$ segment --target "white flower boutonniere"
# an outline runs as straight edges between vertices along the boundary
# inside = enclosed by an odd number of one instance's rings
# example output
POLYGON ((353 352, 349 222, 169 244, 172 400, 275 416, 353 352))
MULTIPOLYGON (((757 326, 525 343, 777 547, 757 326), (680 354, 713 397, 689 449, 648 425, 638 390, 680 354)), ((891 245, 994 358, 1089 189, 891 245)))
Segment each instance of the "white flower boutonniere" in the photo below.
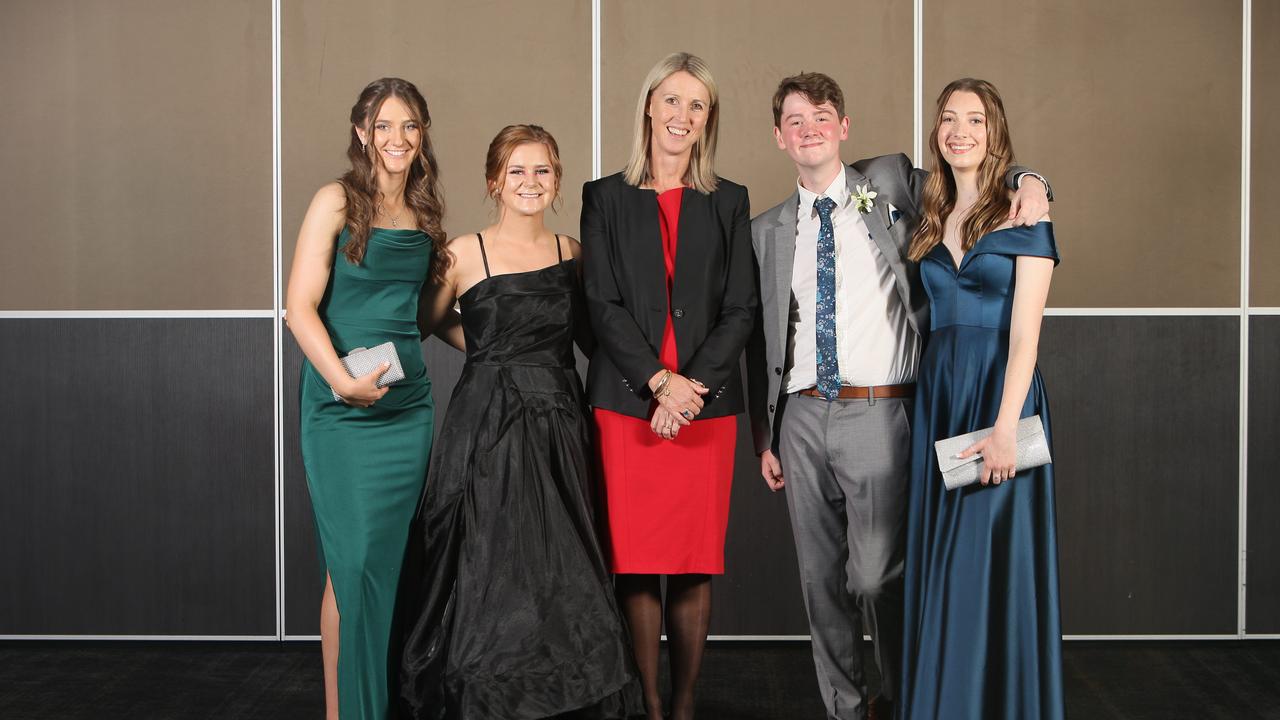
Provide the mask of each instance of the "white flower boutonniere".
POLYGON ((865 214, 870 213, 874 206, 873 200, 877 197, 878 193, 870 189, 870 185, 857 185, 853 197, 856 202, 856 208, 860 213, 865 214))

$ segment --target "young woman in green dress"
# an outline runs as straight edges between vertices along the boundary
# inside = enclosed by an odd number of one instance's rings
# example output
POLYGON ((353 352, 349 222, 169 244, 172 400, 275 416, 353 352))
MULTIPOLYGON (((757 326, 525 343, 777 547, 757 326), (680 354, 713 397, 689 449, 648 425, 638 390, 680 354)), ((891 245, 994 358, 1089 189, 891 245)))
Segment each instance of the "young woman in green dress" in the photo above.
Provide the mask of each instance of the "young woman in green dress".
MULTIPOLYGON (((385 77, 366 86, 350 113, 349 172, 315 193, 299 233, 287 291, 287 322, 305 356, 300 379, 301 447, 326 573, 320 620, 328 718, 385 719, 389 704, 388 658, 391 622, 409 525, 423 486, 433 435, 433 401, 420 346, 420 329, 434 325, 421 299, 423 284, 443 274, 443 206, 438 185, 438 168, 427 131, 431 120, 425 100, 411 82, 385 77), (388 387, 376 387, 386 365, 362 377, 350 378, 339 359, 357 348, 368 347, 393 342, 406 379, 388 387)), ((461 346, 461 330, 454 322, 438 323, 436 334, 461 346)))

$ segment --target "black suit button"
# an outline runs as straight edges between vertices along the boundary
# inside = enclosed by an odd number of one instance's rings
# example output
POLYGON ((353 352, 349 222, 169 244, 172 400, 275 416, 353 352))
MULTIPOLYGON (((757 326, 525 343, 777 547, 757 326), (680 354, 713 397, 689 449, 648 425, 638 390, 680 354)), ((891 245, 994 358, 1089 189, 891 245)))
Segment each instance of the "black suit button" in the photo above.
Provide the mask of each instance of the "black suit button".
POLYGON ((782 373, 782 368, 780 367, 775 367, 774 371, 776 375, 781 375, 782 373))
POLYGON ((775 412, 775 407, 772 403, 770 406, 769 404, 769 411, 772 412, 770 413, 775 412))
POLYGON ((680 308, 675 308, 672 313, 674 317, 678 319, 684 317, 684 311, 680 308))

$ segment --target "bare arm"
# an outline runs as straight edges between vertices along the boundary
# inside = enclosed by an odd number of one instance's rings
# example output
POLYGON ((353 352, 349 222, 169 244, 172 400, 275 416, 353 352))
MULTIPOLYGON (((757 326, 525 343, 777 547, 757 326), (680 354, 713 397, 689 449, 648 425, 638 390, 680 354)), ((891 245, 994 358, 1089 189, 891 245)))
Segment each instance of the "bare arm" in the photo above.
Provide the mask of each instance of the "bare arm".
POLYGON ((386 370, 386 365, 361 378, 352 379, 342 364, 317 310, 327 286, 334 258, 336 240, 345 222, 345 195, 340 185, 332 183, 321 188, 313 198, 300 229, 290 274, 286 297, 286 322, 306 357, 321 375, 345 400, 355 405, 368 406, 385 394, 388 389, 376 387, 376 379, 386 370))
POLYGON ((430 278, 426 280, 420 294, 417 321, 420 336, 424 341, 433 334, 447 344, 460 351, 466 352, 464 335, 461 324, 461 316, 455 308, 456 298, 456 276, 453 272, 456 260, 445 273, 444 278, 438 282, 430 278))

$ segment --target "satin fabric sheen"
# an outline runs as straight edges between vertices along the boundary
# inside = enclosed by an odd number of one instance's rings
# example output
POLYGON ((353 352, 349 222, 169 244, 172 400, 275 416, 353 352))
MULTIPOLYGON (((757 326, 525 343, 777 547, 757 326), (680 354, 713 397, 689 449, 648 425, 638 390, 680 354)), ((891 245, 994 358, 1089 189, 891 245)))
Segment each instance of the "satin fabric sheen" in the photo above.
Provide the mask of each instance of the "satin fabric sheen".
MULTIPOLYGON (((722 574, 737 431, 736 416, 696 420, 681 429, 675 440, 665 440, 653 433, 649 421, 598 408, 594 412, 606 494, 610 567, 615 574, 722 574)), ((668 304, 674 279, 683 188, 674 188, 657 196, 668 304)), ((678 372, 678 352, 672 317, 669 306, 659 359, 668 370, 678 372)))
MULTIPOLYGON (((1010 318, 1013 303, 1016 255, 1058 258, 1051 224, 999 230, 981 238, 956 268, 949 251, 940 244, 921 262, 921 275, 931 303, 932 329, 918 375, 912 442, 905 591, 904 671, 897 710, 900 718, 996 719, 1031 718, 1052 720, 1064 717, 1053 465, 1022 472, 1003 484, 946 491, 936 464, 934 441, 994 425, 998 413, 1008 359, 1010 318)), ((1041 415, 1051 448, 1052 438, 1045 386, 1037 369, 1019 417, 1041 415)))
POLYGON ((410 541, 401 601, 404 636, 400 692, 406 717, 457 720, 544 718, 576 710, 574 717, 621 717, 642 711, 627 636, 592 521, 593 468, 590 464, 585 402, 573 355, 574 324, 582 301, 572 260, 538 271, 492 276, 469 289, 459 298, 468 351, 466 364, 453 394, 410 541))
POLYGON ((423 486, 433 435, 434 404, 422 356, 416 321, 419 292, 428 273, 432 241, 420 231, 373 228, 362 263, 353 266, 340 251, 350 237, 345 228, 338 239, 330 281, 317 310, 340 357, 359 347, 370 347, 392 340, 407 376, 370 408, 352 407, 334 400, 328 384, 307 360, 303 362, 300 381, 301 448, 324 564, 331 578, 340 615, 338 673, 339 708, 343 719, 385 719, 389 706, 388 651, 398 583, 410 521, 423 486))

